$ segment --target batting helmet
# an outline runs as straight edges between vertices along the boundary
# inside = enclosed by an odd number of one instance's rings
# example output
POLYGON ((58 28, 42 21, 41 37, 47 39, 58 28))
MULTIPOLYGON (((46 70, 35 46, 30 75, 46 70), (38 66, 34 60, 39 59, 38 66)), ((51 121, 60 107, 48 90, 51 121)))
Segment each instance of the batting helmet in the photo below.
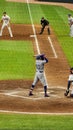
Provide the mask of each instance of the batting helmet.
POLYGON ((44 54, 41 54, 35 57, 37 58, 35 59, 40 60, 44 60, 44 54))

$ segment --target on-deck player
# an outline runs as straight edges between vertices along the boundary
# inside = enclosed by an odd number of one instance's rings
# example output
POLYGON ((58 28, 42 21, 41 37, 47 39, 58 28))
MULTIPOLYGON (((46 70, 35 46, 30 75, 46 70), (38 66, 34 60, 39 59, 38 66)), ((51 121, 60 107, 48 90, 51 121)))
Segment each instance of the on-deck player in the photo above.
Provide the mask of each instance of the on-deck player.
POLYGON ((3 30, 6 26, 7 27, 10 35, 10 37, 14 37, 13 36, 10 25, 10 17, 5 13, 7 12, 3 12, 3 15, 1 21, 2 25, 0 33, 0 36, 2 36, 3 30))

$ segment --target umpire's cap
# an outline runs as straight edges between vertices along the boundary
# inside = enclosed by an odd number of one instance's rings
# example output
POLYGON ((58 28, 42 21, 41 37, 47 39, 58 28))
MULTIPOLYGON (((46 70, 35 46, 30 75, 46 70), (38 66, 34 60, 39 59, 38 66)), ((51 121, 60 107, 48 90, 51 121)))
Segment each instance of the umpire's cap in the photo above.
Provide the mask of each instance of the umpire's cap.
POLYGON ((6 12, 3 12, 3 14, 6 14, 6 12))
POLYGON ((69 18, 71 15, 72 14, 68 14, 69 18))

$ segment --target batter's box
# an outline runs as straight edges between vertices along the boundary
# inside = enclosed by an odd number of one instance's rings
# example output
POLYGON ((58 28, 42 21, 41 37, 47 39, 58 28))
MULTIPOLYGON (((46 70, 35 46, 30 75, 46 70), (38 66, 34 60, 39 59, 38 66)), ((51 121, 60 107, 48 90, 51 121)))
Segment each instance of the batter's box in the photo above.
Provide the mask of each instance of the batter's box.
POLYGON ((51 97, 44 97, 44 93, 43 88, 38 88, 33 91, 33 96, 29 96, 29 89, 25 89, 19 88, 12 90, 5 90, 0 92, 0 94, 2 94, 12 97, 24 99, 29 99, 38 100, 43 99, 47 98, 45 99, 54 98, 64 98, 64 96, 65 88, 61 87, 51 87, 49 88, 48 89, 48 95, 51 97))

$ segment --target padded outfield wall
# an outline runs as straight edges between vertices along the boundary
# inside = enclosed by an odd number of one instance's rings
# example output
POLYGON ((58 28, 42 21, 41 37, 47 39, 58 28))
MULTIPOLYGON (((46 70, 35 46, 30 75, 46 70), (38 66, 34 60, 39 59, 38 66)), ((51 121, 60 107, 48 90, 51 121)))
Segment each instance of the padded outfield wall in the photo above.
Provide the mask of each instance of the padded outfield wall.
POLYGON ((73 0, 39 0, 37 1, 41 1, 52 2, 60 2, 69 3, 73 3, 73 0))

